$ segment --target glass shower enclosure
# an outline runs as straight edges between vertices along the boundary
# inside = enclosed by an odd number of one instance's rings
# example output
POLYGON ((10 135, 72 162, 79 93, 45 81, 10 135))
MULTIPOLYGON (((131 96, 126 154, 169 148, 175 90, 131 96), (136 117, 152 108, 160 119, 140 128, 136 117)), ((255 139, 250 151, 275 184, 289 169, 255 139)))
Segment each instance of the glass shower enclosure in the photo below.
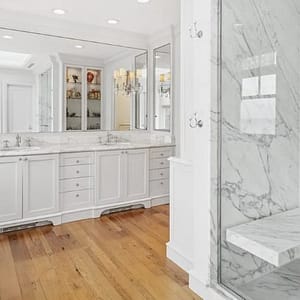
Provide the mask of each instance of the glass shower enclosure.
POLYGON ((299 147, 300 71, 300 0, 221 0, 221 31, 220 104, 221 114, 220 137, 220 201, 219 205, 220 231, 220 255, 219 278, 220 284, 232 292, 238 299, 263 300, 300 300, 300 222, 299 167, 300 151, 299 147))

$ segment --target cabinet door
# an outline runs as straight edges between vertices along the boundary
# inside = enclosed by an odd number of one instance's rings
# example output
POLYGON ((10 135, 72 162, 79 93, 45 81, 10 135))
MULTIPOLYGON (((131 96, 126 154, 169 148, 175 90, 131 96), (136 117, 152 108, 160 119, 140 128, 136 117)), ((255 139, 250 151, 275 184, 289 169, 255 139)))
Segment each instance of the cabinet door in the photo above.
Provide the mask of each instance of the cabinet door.
POLYGON ((31 156, 24 158, 25 164, 24 164, 23 187, 23 218, 30 217, 41 216, 57 212, 59 208, 59 178, 58 155, 42 155, 38 156, 31 156))
POLYGON ((126 151, 127 155, 126 156, 126 164, 124 180, 125 182, 124 187, 125 185, 125 200, 134 200, 147 198, 149 195, 149 151, 144 149, 140 149, 138 150, 132 150, 126 151))
POLYGON ((101 152, 96 154, 96 205, 102 205, 114 203, 121 202, 123 193, 124 195, 122 181, 124 170, 124 155, 119 151, 108 151, 106 152, 101 152))
POLYGON ((22 218, 22 163, 16 156, 11 158, 1 158, 0 161, 0 222, 10 221, 20 219, 22 218))

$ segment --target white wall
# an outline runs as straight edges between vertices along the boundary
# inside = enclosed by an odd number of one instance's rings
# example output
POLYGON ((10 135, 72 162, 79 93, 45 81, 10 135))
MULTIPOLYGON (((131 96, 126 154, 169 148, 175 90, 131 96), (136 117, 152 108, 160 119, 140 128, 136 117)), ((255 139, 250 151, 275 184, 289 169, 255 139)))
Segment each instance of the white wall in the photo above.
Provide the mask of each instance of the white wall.
MULTIPOLYGON (((210 137, 211 139, 210 130, 211 72, 211 0, 181 0, 181 80, 180 119, 181 127, 180 142, 181 152, 178 160, 171 162, 176 174, 176 168, 182 169, 184 165, 190 165, 190 178, 181 184, 177 184, 173 186, 171 204, 175 210, 181 205, 177 195, 191 195, 191 198, 186 200, 189 211, 181 215, 174 215, 175 219, 172 221, 183 226, 190 223, 192 235, 171 233, 171 238, 176 237, 174 241, 169 241, 175 245, 187 244, 193 249, 192 266, 188 271, 190 275, 190 287, 198 293, 204 293, 203 287, 210 285, 210 137), (198 24, 198 28, 202 30, 204 34, 201 39, 191 39, 189 32, 189 27, 196 21, 198 24), (192 129, 189 126, 189 119, 194 113, 198 113, 199 118, 203 121, 205 127, 192 129)), ((190 253, 186 251, 179 260, 179 262, 189 258, 190 253)))

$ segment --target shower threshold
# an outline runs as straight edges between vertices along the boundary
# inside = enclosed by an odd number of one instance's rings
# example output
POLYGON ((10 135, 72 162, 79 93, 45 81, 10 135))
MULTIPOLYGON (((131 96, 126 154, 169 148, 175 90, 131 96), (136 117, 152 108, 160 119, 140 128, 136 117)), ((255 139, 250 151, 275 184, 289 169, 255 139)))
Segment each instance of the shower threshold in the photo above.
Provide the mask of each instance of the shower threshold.
POLYGON ((300 208, 289 210, 289 211, 237 226, 230 228, 226 230, 226 240, 230 243, 260 258, 277 267, 283 266, 297 259, 300 259, 300 208))

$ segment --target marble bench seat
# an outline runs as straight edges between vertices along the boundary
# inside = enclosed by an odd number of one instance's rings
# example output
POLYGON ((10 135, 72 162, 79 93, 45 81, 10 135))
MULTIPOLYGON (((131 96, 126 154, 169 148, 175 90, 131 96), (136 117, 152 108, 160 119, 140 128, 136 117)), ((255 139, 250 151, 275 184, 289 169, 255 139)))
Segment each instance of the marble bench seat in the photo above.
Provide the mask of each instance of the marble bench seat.
POLYGON ((226 240, 230 243, 264 260, 277 267, 280 267, 300 258, 300 208, 289 210, 289 211, 234 227, 227 229, 226 234, 226 240))

